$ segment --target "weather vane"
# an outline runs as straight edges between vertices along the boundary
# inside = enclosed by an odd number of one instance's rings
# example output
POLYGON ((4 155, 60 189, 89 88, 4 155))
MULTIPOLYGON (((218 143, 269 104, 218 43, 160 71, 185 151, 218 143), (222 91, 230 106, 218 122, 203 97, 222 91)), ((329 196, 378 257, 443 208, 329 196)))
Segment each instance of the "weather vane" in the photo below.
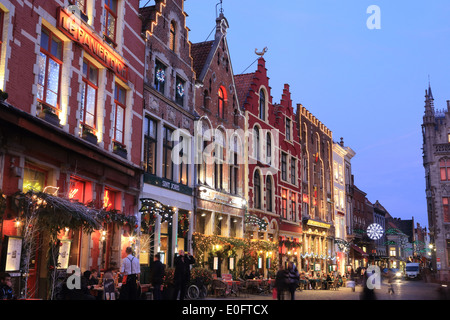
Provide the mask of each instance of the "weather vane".
POLYGON ((255 54, 259 56, 263 57, 264 55, 268 50, 268 48, 266 47, 262 50, 264 51, 258 52, 256 48, 255 49, 255 54))
POLYGON ((221 14, 223 14, 223 10, 222 3, 223 0, 220 0, 220 2, 216 4, 216 17, 217 15, 217 6, 221 5, 220 6, 220 10, 219 10, 221 14))

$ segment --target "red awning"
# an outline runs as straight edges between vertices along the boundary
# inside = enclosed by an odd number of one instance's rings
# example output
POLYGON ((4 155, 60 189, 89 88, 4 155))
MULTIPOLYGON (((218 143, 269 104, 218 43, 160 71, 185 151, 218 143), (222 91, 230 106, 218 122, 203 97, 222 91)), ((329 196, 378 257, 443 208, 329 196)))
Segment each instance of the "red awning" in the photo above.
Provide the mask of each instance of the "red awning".
POLYGON ((352 244, 351 247, 352 249, 362 256, 368 256, 368 254, 362 250, 362 249, 357 246, 352 244))

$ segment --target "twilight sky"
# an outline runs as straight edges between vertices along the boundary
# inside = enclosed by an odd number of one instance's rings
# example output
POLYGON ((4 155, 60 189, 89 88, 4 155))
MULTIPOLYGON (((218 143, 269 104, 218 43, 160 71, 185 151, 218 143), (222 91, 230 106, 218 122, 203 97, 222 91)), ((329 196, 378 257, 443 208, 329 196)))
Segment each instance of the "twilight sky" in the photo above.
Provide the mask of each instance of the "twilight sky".
MULTIPOLYGON (((223 11, 230 25, 227 38, 230 49, 232 66, 235 74, 254 72, 256 63, 249 67, 257 57, 253 51, 269 47, 265 57, 274 102, 279 102, 284 83, 289 83, 294 105, 301 103, 332 131, 334 140, 339 141, 342 136, 346 146, 350 146, 357 153, 351 162, 356 186, 367 193, 368 200, 373 203, 377 200, 395 217, 414 220, 424 226, 428 226, 426 207, 424 171, 422 163, 422 141, 421 126, 424 109, 424 94, 430 77, 436 109, 446 108, 446 100, 450 98, 449 85, 450 63, 447 55, 450 48, 450 24, 448 20, 450 5, 448 0, 421 1, 415 0, 315 0, 288 0, 284 1, 262 0, 223 0, 223 11), (373 15, 366 10, 372 5, 380 7, 381 29, 370 30, 365 22, 373 15)), ((193 43, 211 40, 213 36, 208 37, 215 25, 217 0, 186 0, 187 24, 190 30, 189 39, 193 43)), ((141 0, 141 6, 148 0, 141 0)))

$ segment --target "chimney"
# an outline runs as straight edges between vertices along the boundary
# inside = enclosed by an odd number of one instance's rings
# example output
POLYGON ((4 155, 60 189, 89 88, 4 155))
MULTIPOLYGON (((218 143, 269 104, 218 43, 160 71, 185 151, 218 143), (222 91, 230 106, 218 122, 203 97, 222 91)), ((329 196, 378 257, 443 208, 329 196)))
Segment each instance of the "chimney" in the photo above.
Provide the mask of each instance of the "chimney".
POLYGON ((343 138, 342 136, 340 139, 340 146, 343 147, 344 147, 344 143, 343 138))

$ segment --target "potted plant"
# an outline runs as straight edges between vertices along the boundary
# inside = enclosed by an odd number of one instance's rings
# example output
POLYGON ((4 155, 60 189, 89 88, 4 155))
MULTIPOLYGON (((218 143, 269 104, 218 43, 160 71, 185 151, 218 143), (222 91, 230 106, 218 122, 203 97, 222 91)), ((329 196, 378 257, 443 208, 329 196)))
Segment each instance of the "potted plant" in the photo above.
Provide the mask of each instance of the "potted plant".
POLYGON ((92 128, 89 127, 84 125, 83 128, 82 134, 82 138, 91 143, 96 144, 98 143, 97 137, 94 132, 92 128))
POLYGON ((127 151, 125 147, 121 144, 117 142, 114 142, 113 149, 113 153, 114 153, 126 159, 127 157, 127 151))
POLYGON ((172 300, 174 292, 174 275, 175 269, 173 268, 167 268, 165 272, 165 275, 163 279, 163 291, 162 295, 164 300, 172 300))
POLYGON ((0 101, 6 101, 8 97, 8 93, 1 90, 0 91, 0 101))
POLYGON ((41 111, 39 115, 41 118, 54 125, 59 126, 60 122, 59 116, 58 116, 53 108, 41 103, 41 111))

